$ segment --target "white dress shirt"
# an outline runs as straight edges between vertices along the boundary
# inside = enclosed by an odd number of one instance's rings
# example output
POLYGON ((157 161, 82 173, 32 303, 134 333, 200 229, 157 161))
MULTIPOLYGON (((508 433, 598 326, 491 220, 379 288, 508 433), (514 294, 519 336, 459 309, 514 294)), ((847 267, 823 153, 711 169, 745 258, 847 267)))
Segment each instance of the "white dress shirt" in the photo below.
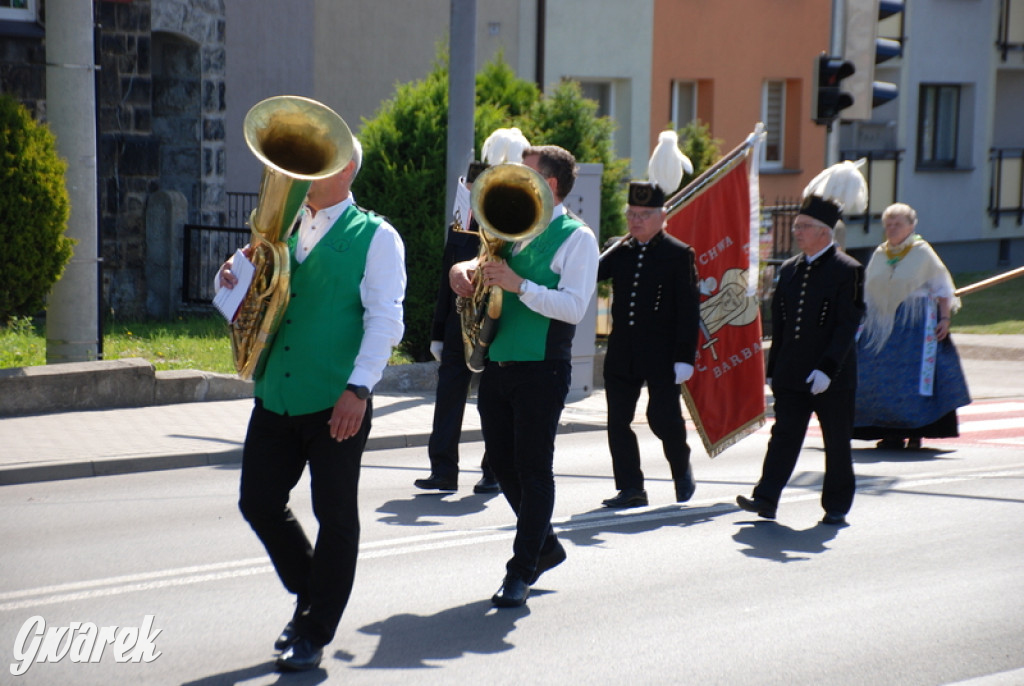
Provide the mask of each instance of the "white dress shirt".
MULTIPOLYGON (((596 238, 589 226, 584 225, 569 235, 556 252, 550 266, 553 271, 561 276, 556 288, 548 288, 525 279, 521 285, 520 300, 532 310, 546 317, 576 325, 584 319, 596 286, 599 253, 596 238)), ((560 203, 553 209, 552 218, 557 218, 567 213, 564 205, 560 203)), ((532 241, 525 241, 514 250, 519 251, 532 241)))

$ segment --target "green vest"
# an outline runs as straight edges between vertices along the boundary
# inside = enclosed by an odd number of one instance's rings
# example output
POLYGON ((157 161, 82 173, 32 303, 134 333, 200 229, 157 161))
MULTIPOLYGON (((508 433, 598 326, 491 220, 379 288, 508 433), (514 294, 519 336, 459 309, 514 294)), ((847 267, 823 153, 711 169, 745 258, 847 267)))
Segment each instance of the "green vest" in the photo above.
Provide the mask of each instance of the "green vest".
MULTIPOLYGON (((494 361, 539 361, 547 358, 553 342, 548 340, 552 320, 532 310, 520 301, 518 294, 504 292, 502 311, 495 338, 489 349, 489 358, 494 361)), ((504 252, 508 264, 518 275, 535 283, 550 288, 556 288, 561 276, 551 270, 550 265, 557 251, 565 241, 583 223, 567 214, 553 220, 545 230, 517 254, 509 256, 515 244, 506 245, 504 252)), ((568 341, 562 341, 555 348, 570 349, 574 326, 564 323, 559 328, 559 335, 568 335, 568 341)))
POLYGON ((288 241, 291 260, 290 301, 280 326, 269 346, 266 365, 261 376, 256 379, 254 393, 267 409, 278 414, 301 415, 332 408, 345 389, 362 341, 364 312, 359 289, 365 271, 368 249, 381 218, 354 206, 348 207, 300 265, 294 257, 297 240, 297 231, 288 241))

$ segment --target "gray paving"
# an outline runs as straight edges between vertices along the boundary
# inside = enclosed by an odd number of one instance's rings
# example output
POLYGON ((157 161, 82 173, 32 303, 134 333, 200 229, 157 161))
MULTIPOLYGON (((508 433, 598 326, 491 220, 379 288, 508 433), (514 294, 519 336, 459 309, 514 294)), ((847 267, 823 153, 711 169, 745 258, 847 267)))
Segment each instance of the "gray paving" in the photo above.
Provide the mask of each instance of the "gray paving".
MULTIPOLYGON (((0 419, 0 485, 238 462, 241 458, 241 448, 253 400, 243 399, 45 414, 0 419)), ((960 350, 972 395, 976 399, 1000 397, 1024 397, 1024 336, 976 336, 959 334, 954 337, 960 350)), ((432 424, 433 392, 416 392, 375 394, 374 422, 367 449, 374 450, 426 446, 432 424)), ((605 398, 601 388, 584 398, 568 403, 561 419, 561 432, 604 430, 605 398)), ((479 418, 474 405, 465 413, 463 441, 481 440, 479 418)), ((643 422, 643 412, 638 412, 638 421, 643 422)))

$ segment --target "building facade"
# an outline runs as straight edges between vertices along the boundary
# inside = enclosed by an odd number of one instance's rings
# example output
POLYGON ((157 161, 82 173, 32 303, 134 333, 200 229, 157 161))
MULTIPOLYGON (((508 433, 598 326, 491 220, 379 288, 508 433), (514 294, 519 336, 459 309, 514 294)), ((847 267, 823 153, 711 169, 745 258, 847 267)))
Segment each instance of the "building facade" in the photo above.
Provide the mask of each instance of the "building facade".
MULTIPOLYGON (((519 76, 548 89, 565 79, 576 80, 616 124, 615 151, 631 161, 633 177, 645 177, 648 157, 660 131, 700 118, 726 151, 742 142, 760 120, 769 132, 762 159, 762 194, 767 204, 794 198, 826 162, 825 128, 811 122, 814 57, 831 47, 831 6, 818 0, 634 0, 477 0, 475 36, 449 36, 453 0, 190 0, 95 0, 97 71, 98 184, 104 302, 110 311, 127 318, 146 314, 146 204, 154 192, 171 191, 184 196, 191 223, 228 224, 227 194, 256 191, 262 166, 245 144, 241 125, 249 108, 263 98, 284 93, 313 97, 338 111, 356 133, 400 84, 425 77, 449 40, 475 40, 477 69, 500 54, 519 76)), ((906 201, 920 211, 920 229, 956 273, 1024 264, 1024 97, 1024 0, 905 0, 905 10, 881 26, 904 46, 902 56, 877 67, 876 78, 898 84, 898 98, 871 111, 871 119, 840 124, 840 159, 869 157, 870 212, 849 223, 846 245, 861 257, 882 239, 877 213, 893 200, 906 201)), ((45 121, 45 32, 41 0, 0 0, 0 92, 11 93, 45 121)))

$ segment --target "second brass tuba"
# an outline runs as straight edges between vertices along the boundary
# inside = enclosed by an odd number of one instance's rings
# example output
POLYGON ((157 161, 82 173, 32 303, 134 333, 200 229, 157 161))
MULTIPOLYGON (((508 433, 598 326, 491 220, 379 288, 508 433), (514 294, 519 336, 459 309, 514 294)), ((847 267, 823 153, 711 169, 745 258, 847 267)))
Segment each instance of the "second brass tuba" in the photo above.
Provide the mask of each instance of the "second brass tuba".
POLYGON ((496 333, 502 307, 503 291, 498 286, 486 287, 483 283, 482 265, 485 261, 499 257, 504 244, 527 241, 542 233, 550 222, 553 209, 553 198, 546 180, 534 169, 518 163, 504 163, 488 168, 474 180, 470 201, 473 214, 480 228, 480 249, 477 269, 474 276, 474 295, 457 298, 457 309, 459 313, 467 365, 474 372, 482 371, 486 362, 487 350, 496 333))
POLYGON ((250 217, 250 259, 255 269, 251 285, 231 325, 232 350, 236 369, 241 378, 250 379, 262 372, 263 352, 279 325, 289 302, 290 257, 286 241, 301 209, 308 189, 313 181, 333 176, 345 168, 353 156, 354 140, 349 127, 333 110, 314 100, 298 96, 275 96, 262 101, 253 106, 245 117, 244 134, 248 147, 264 165, 257 204, 250 217))

